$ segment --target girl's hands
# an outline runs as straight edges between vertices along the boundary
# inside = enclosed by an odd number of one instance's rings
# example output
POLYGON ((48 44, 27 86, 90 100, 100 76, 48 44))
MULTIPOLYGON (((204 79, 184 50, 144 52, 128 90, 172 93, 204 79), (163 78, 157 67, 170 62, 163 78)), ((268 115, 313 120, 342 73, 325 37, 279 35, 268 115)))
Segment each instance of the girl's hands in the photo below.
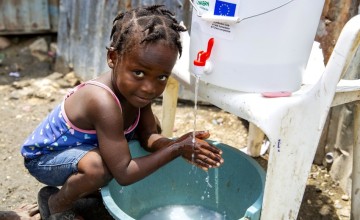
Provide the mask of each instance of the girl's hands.
POLYGON ((214 146, 209 144, 204 140, 211 136, 208 131, 195 131, 195 145, 193 142, 193 132, 190 132, 182 136, 175 141, 174 146, 177 146, 179 151, 180 155, 185 159, 206 171, 210 168, 219 167, 223 162, 223 158, 221 157, 222 151, 214 146))

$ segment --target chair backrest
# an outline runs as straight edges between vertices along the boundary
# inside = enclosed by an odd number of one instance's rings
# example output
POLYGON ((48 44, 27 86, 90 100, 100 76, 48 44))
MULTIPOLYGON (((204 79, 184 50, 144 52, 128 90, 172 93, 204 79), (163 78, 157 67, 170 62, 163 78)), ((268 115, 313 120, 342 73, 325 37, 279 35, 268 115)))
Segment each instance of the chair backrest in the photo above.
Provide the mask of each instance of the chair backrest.
MULTIPOLYGON (((337 42, 328 62, 325 68, 325 70, 319 81, 317 83, 320 88, 320 95, 327 96, 329 100, 327 100, 329 104, 333 99, 336 92, 337 87, 338 83, 347 71, 351 64, 356 53, 360 46, 360 14, 350 19, 346 24, 341 32, 337 42), (327 94, 333 94, 330 96, 327 94)), ((317 92, 315 88, 314 92, 317 92)))

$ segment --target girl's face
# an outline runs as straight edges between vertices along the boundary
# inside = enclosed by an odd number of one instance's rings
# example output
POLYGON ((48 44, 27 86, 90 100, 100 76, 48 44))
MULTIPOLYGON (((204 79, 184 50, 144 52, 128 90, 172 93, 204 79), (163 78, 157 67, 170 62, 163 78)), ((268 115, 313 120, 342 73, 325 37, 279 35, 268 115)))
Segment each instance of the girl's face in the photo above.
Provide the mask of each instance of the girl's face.
POLYGON ((165 45, 160 42, 150 43, 143 46, 136 47, 132 51, 121 56, 117 51, 108 51, 108 61, 109 67, 113 69, 113 84, 120 93, 121 97, 125 99, 120 101, 126 101, 135 107, 140 108, 146 106, 154 99, 162 94, 164 90, 172 69, 176 62, 178 53, 177 49, 165 45))

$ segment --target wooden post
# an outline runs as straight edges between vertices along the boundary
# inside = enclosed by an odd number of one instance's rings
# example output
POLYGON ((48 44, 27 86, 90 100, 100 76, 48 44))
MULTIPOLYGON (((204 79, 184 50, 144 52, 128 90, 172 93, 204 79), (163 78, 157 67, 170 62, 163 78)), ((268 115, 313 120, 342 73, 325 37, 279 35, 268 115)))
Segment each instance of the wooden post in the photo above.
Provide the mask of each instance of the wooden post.
POLYGON ((163 94, 162 113, 162 135, 166 136, 167 137, 172 137, 176 111, 178 95, 179 88, 179 84, 177 80, 174 78, 170 76, 167 83, 165 90, 163 94))
POLYGON ((360 208, 359 210, 360 204, 360 133, 359 135, 360 129, 359 130, 360 124, 360 103, 358 100, 354 105, 354 134, 353 155, 353 160, 352 181, 352 185, 351 206, 351 220, 356 220, 360 219, 360 208))
POLYGON ((265 135, 261 129, 259 128, 254 124, 250 122, 249 125, 248 137, 247 142, 247 154, 253 157, 258 157, 260 156, 261 148, 265 135))

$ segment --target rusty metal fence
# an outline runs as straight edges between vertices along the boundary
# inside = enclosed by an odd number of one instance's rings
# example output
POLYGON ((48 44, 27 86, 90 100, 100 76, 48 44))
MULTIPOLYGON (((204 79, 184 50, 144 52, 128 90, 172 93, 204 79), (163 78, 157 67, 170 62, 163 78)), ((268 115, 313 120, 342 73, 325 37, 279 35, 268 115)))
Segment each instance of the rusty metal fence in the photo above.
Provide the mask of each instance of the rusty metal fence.
POLYGON ((59 0, 16 0, 0 0, 0 35, 19 34, 47 33, 52 32, 56 33, 58 29, 58 10, 59 0))
POLYGON ((132 0, 117 0, 97 1, 79 0, 75 1, 71 0, 60 0, 59 11, 58 45, 57 60, 57 69, 70 65, 78 76, 85 80, 94 78, 108 68, 106 62, 106 51, 105 47, 110 43, 109 38, 112 26, 112 21, 118 12, 131 8, 139 6, 155 4, 161 4, 165 5, 176 14, 178 20, 183 20, 186 25, 189 21, 190 11, 188 0, 132 0))
POLYGON ((106 51, 105 47, 109 45, 109 38, 112 26, 112 20, 118 12, 135 7, 147 5, 158 4, 164 5, 176 14, 177 19, 183 21, 188 26, 190 19, 190 4, 188 0, 0 0, 0 35, 25 34, 50 33, 57 33, 57 41, 58 45, 57 54, 56 71, 65 72, 72 68, 78 76, 85 80, 93 78, 100 74, 107 69, 106 60, 106 51))

